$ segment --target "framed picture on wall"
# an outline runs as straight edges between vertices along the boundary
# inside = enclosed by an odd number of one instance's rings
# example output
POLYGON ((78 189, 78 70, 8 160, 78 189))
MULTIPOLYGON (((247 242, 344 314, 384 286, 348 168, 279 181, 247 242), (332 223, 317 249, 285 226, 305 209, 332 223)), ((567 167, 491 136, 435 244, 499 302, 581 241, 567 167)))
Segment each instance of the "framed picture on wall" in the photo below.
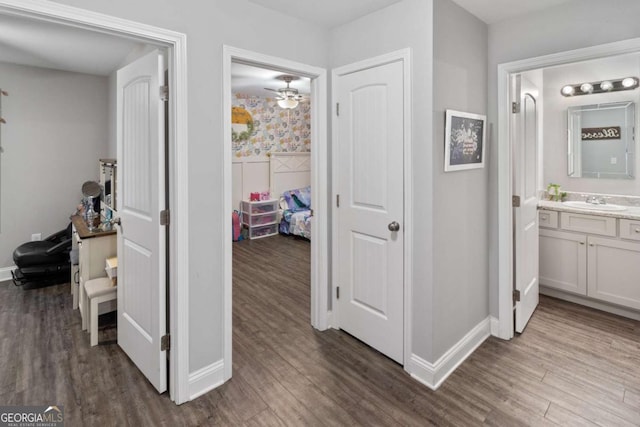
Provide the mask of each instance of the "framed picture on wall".
POLYGON ((446 110, 445 147, 445 163, 444 168, 445 172, 480 168, 484 167, 485 154, 486 116, 452 110, 446 110))

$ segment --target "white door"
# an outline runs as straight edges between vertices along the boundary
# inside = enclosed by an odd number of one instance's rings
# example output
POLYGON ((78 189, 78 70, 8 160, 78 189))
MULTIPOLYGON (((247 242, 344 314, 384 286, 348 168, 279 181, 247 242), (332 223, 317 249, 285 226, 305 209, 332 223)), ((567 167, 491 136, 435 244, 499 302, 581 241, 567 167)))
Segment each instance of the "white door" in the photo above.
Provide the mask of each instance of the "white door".
POLYGON ((539 297, 538 264, 538 216, 537 212, 538 196, 538 184, 537 173, 538 167, 537 96, 538 92, 535 86, 526 79, 520 76, 515 77, 515 89, 516 99, 519 104, 519 111, 513 115, 514 122, 513 149, 513 181, 514 195, 520 198, 520 207, 514 207, 514 255, 515 259, 514 288, 519 294, 519 299, 515 305, 515 331, 521 333, 538 305, 539 297))
POLYGON ((118 189, 118 213, 121 223, 118 230, 118 343, 160 393, 167 389, 167 366, 166 351, 161 351, 161 337, 166 333, 166 285, 165 228, 160 225, 160 212, 165 209, 164 128, 164 104, 160 98, 160 87, 164 85, 164 62, 162 56, 157 50, 118 71, 117 76, 117 163, 120 185, 118 189))
POLYGON ((395 62, 339 76, 336 81, 339 113, 334 124, 338 127, 338 137, 333 146, 339 151, 337 187, 339 202, 337 223, 339 236, 337 261, 339 296, 338 303, 340 327, 399 363, 403 363, 403 215, 403 146, 404 142, 403 121, 403 62, 395 62))

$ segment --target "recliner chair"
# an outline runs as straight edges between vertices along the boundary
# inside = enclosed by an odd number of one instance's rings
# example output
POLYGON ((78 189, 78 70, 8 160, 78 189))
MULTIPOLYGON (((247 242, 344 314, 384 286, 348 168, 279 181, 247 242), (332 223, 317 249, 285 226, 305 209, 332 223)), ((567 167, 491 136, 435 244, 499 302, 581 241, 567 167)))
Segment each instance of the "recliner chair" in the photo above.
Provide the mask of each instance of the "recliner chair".
POLYGON ((16 286, 31 285, 38 287, 68 282, 70 277, 70 265, 69 254, 72 244, 72 226, 70 222, 67 228, 51 235, 41 241, 30 241, 19 246, 14 250, 13 259, 17 269, 12 271, 13 281, 16 286))

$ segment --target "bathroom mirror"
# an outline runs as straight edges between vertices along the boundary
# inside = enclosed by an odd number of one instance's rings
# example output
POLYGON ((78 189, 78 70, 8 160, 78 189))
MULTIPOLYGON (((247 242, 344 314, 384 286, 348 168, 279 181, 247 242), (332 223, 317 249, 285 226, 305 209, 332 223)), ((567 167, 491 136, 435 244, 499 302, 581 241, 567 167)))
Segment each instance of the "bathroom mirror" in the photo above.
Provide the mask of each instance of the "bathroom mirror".
POLYGON ((579 106, 568 108, 568 176, 573 177, 609 179, 633 179, 635 174, 634 167, 635 143, 635 103, 631 101, 579 106))

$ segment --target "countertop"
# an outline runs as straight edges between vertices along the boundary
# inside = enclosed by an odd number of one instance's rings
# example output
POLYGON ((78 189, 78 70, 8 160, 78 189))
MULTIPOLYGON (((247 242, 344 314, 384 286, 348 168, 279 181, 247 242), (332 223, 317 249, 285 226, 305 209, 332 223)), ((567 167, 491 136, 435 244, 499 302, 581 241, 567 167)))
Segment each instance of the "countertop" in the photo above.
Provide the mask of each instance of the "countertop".
POLYGON ((554 210, 555 211, 577 213, 581 214, 603 216, 623 219, 640 220, 640 207, 634 206, 628 206, 626 211, 604 211, 592 209, 582 209, 568 206, 561 202, 558 202, 546 200, 540 200, 538 203, 538 209, 554 210))
POLYGON ((79 215, 72 215, 70 218, 80 238, 83 239, 91 238, 115 234, 116 232, 115 228, 111 230, 107 231, 96 230, 90 232, 83 218, 79 215))

